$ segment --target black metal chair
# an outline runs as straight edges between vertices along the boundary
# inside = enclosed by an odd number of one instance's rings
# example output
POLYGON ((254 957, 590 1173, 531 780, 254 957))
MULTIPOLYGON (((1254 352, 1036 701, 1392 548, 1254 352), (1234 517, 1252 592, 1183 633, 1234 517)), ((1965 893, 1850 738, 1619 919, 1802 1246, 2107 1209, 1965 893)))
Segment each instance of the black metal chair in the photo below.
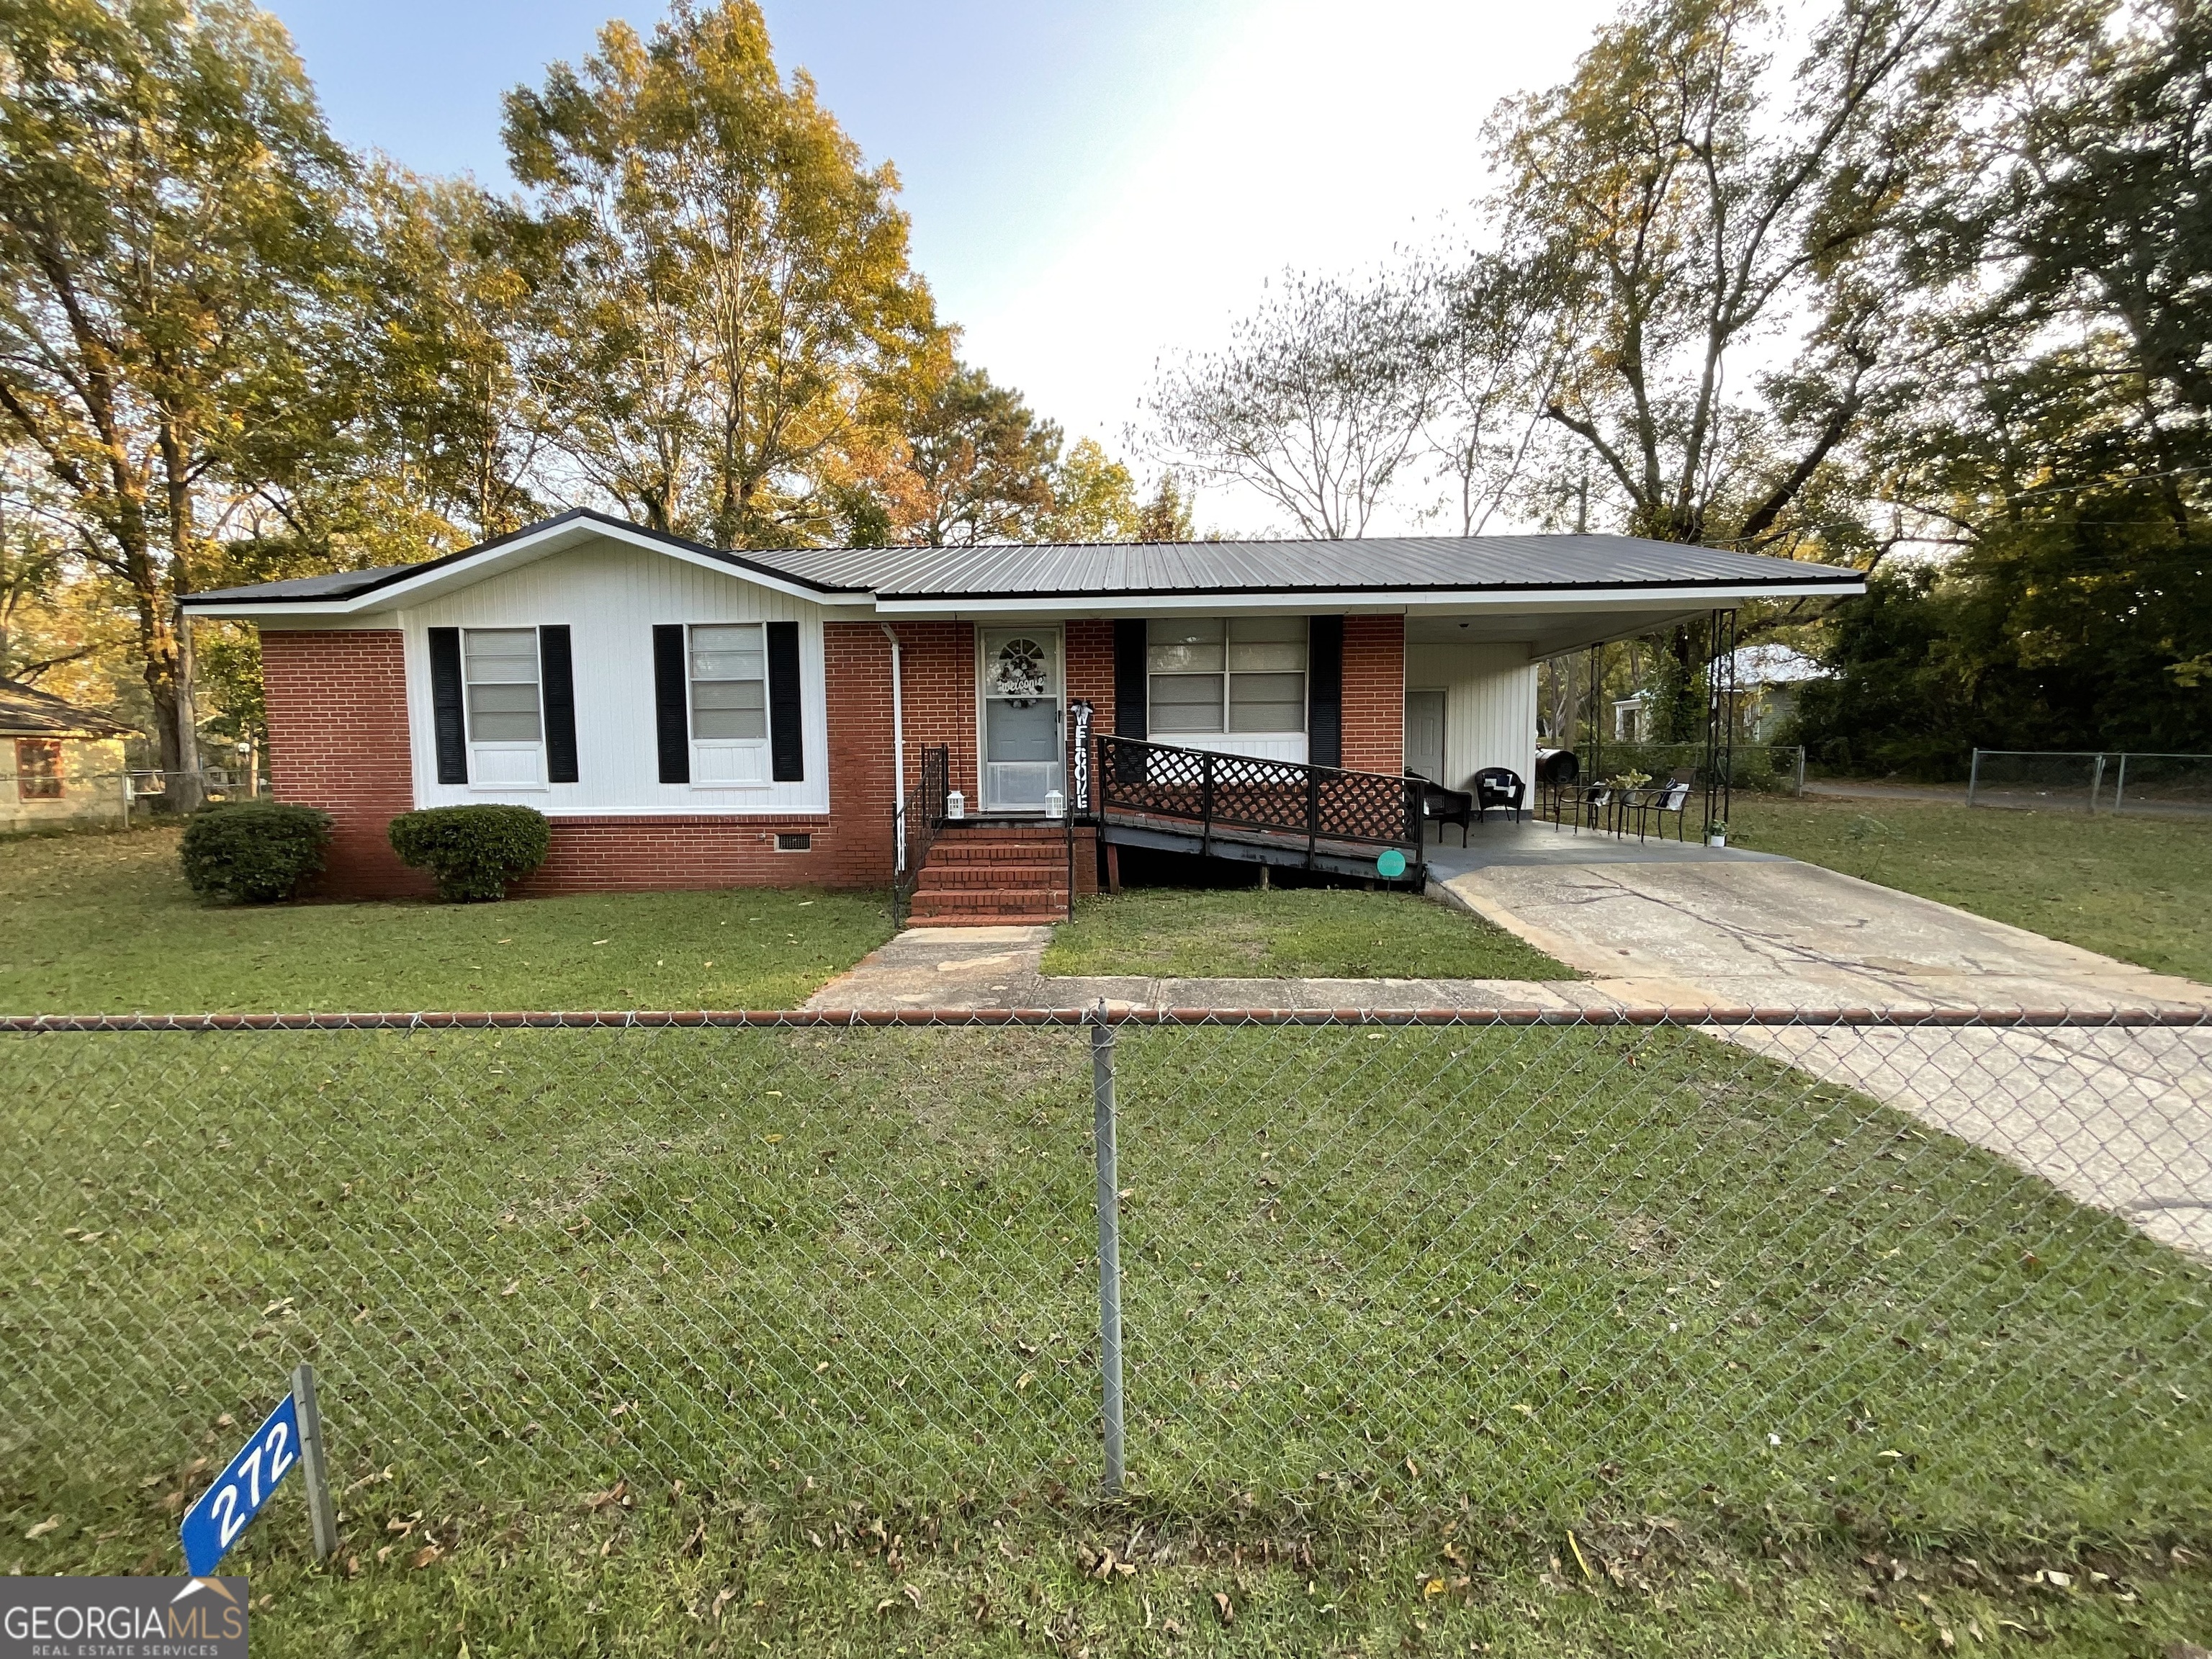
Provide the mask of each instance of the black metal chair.
POLYGON ((1554 826, 1565 822, 1569 808, 1572 810, 1577 832, 1587 823, 1593 829, 1611 830, 1620 791, 1611 782, 1595 782, 1586 786, 1563 787, 1555 810, 1554 826))
POLYGON ((1403 775, 1421 786, 1421 816, 1425 824, 1432 822, 1439 825, 1439 842, 1443 824, 1455 823, 1462 830, 1462 845, 1466 847, 1470 820, 1477 815, 1475 796, 1469 792, 1450 789, 1408 768, 1403 775))
POLYGON ((1476 817, 1485 822, 1489 810, 1508 811, 1517 823, 1525 799, 1525 786, 1521 777, 1508 768, 1494 767, 1480 769, 1474 777, 1476 817))
POLYGON ((1533 782, 1537 792, 1537 816, 1548 816, 1556 827, 1562 819, 1571 798, 1579 794, 1575 787, 1579 780, 1579 762, 1575 751, 1570 749, 1538 749, 1533 782))
POLYGON ((1665 816, 1670 812, 1676 816, 1679 839, 1686 840, 1683 823, 1690 786, 1686 781, 1676 781, 1656 788, 1632 793, 1620 806, 1625 827, 1626 815, 1634 814, 1639 841, 1645 839, 1648 826, 1652 818, 1657 818, 1659 836, 1663 839, 1665 816))

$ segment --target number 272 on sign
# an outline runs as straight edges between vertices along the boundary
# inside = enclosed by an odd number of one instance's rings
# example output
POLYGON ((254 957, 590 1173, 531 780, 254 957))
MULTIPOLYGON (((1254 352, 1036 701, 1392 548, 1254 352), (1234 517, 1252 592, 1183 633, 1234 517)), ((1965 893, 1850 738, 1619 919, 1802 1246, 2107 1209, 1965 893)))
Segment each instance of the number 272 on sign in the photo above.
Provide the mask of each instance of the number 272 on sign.
POLYGON ((272 1495, 277 1484, 299 1460, 299 1431, 295 1399, 289 1392, 229 1465, 194 1504, 180 1523, 180 1535, 189 1571, 197 1577, 210 1575, 246 1526, 272 1495))

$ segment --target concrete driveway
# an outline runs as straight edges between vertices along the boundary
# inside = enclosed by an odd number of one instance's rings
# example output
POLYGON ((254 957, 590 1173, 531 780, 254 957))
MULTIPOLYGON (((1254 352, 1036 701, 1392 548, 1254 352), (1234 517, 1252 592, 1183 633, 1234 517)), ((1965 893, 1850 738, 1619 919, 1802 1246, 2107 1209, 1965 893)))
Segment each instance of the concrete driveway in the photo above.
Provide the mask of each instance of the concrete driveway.
MULTIPOLYGON (((1525 826, 1468 856, 1447 853, 1434 868, 1449 896, 1577 969, 1623 1003, 1918 1012, 1933 1009, 2201 1011, 2212 1006, 2212 989, 1792 860, 1678 848, 1654 857, 1618 842, 1594 859, 1573 857, 1574 837, 1525 826)), ((1714 1034, 1741 1047, 1869 1094, 2042 1176, 2075 1199, 2122 1214, 2161 1241, 2212 1255, 2212 1029, 1778 1028, 1717 1028, 1714 1034)))
POLYGON ((1526 823, 1510 835, 1498 825, 1471 850, 1431 848, 1431 873, 1452 897, 1587 975, 1618 983, 1626 1000, 1673 1004, 1904 1009, 1990 1007, 2094 1010, 2205 1006, 2212 990, 1893 890, 1775 855, 1566 834, 1526 823))

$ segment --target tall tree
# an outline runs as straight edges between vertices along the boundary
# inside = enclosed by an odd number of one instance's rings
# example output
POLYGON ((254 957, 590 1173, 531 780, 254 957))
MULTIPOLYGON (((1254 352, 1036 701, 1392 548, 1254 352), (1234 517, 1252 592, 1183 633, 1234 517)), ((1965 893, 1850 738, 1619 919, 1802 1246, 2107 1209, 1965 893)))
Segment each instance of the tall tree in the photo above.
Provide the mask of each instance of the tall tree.
POLYGON ((1134 478, 1125 464, 1111 457, 1097 440, 1086 437, 1073 445, 1054 475, 1052 510, 1038 528, 1046 539, 1061 542, 1121 542, 1139 539, 1140 514, 1134 478))
POLYGON ((1623 19, 1605 28, 1565 85, 1504 105, 1494 137, 1507 181, 1498 205, 1522 236, 1522 252, 1563 272, 1583 319, 1585 346, 1547 404, 1547 416, 1580 441, 1617 497, 1632 532, 1666 539, 1766 547, 1792 532, 1791 514, 1820 470, 1848 440, 1881 382, 1895 295, 1881 272, 1918 172, 1942 156, 1943 101, 1926 95, 1923 77, 1940 50, 1946 0, 1843 0, 1819 22, 1784 100, 1771 58, 1777 25, 1759 0, 1638 0, 1623 19), (1798 336, 1787 373, 1747 374, 1748 349, 1787 329, 1798 336))
POLYGON ((535 285, 526 367, 549 437, 586 488, 601 491, 643 523, 734 546, 805 543, 830 532, 836 507, 824 478, 858 423, 870 383, 934 343, 938 331, 927 289, 908 267, 908 228, 890 167, 868 167, 802 74, 782 79, 757 5, 738 0, 701 9, 680 0, 647 44, 625 22, 609 22, 580 70, 556 64, 542 88, 508 94, 504 132, 513 172, 529 192, 529 213, 516 227, 535 285))
POLYGON ((1462 535, 1479 535, 1517 493, 1539 446, 1547 410, 1559 385, 1579 329, 1574 305, 1553 261, 1540 255, 1520 261, 1487 252, 1437 273, 1425 284, 1434 307, 1428 365, 1431 385, 1424 440, 1445 494, 1435 512, 1462 535))
POLYGON ((200 489, 248 433, 286 423, 312 370, 299 359, 300 318, 325 303, 324 273, 345 259, 338 205, 349 163, 327 134, 291 45, 273 19, 234 0, 3 0, 0 11, 9 72, 0 78, 0 416, 11 439, 33 450, 66 502, 80 555, 119 583, 130 599, 161 766, 190 772, 197 759, 184 689, 188 647, 174 613, 209 546, 196 513, 200 489))
POLYGON ((997 384, 981 368, 955 363, 949 373, 927 386, 903 420, 907 466, 915 482, 913 515, 906 538, 934 547, 1020 540, 1036 534, 1052 511, 1062 434, 1055 423, 1037 420, 1018 392, 997 384))
POLYGON ((1159 371, 1146 404, 1161 459, 1213 483, 1246 486, 1286 514, 1309 536, 1333 538, 1361 536, 1414 451, 1431 409, 1429 300, 1417 282, 1386 276, 1360 285, 1288 272, 1277 293, 1233 327, 1228 344, 1215 352, 1186 355, 1159 371))

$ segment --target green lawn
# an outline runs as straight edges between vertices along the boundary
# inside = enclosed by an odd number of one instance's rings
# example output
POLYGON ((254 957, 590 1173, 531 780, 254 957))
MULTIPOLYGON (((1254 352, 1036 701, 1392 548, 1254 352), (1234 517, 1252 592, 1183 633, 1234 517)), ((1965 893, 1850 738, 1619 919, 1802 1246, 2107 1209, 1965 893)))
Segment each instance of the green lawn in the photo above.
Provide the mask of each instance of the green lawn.
POLYGON ((766 1008, 792 1006, 890 935, 884 896, 769 889, 538 899, 479 906, 404 902, 249 906, 204 902, 187 890, 176 867, 177 830, 155 828, 129 833, 0 839, 0 1012, 449 1009, 766 1008))
POLYGON ((1729 828, 1732 842, 1779 853, 1936 900, 2162 972, 2212 983, 2212 821, 1978 809, 1905 802, 1818 799, 1785 800, 1737 796, 1729 828))
POLYGON ((295 1492, 246 1540, 261 1653, 930 1652, 1517 1652, 1917 1653, 2057 1638, 2051 1651, 2142 1655, 2206 1631, 2212 1527, 2212 1274, 2008 1164, 1876 1105, 1692 1032, 1544 1028, 1123 1030, 1119 1052, 1131 1495, 1098 1506, 1090 1062, 1084 1033, 990 1030, 496 1032, 45 1036, 0 1042, 0 1558, 27 1572, 174 1570, 173 1516, 304 1354, 318 1364, 346 1519, 343 1573, 309 1570, 295 1492), (1085 1578, 1078 1552, 1109 1542, 1137 1572, 1085 1578))
POLYGON ((1041 963, 1044 973, 1057 975, 1140 975, 1185 977, 1342 977, 1571 979, 1578 976, 1552 957, 1478 917, 1410 894, 1312 888, 1233 890, 1149 888, 1079 901, 1076 921, 1058 927, 1041 963))

